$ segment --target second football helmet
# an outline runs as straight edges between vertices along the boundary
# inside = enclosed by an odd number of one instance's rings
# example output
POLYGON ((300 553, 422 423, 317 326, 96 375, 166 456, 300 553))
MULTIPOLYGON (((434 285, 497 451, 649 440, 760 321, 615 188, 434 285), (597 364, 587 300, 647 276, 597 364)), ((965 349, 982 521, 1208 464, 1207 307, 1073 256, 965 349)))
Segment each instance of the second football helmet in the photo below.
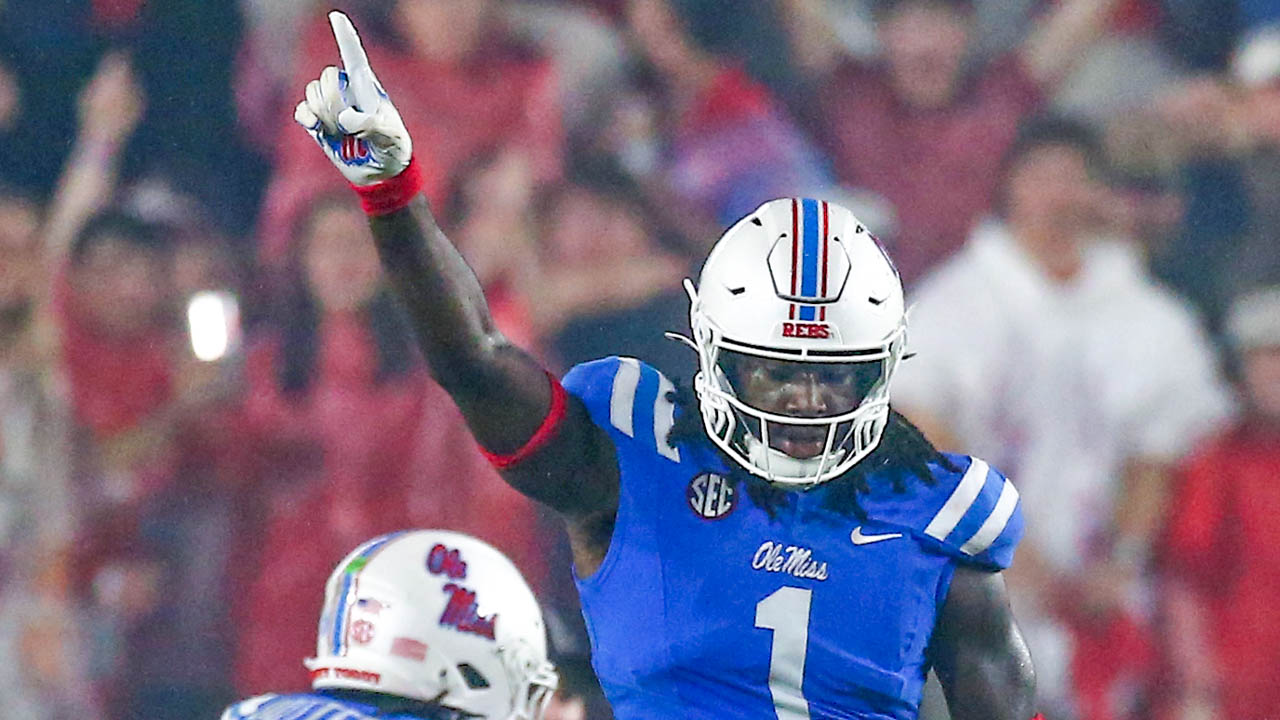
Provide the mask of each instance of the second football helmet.
POLYGON ((819 200, 794 198, 769 201, 728 229, 713 248, 702 269, 697 287, 686 280, 694 345, 700 360, 694 385, 704 425, 711 440, 747 471, 781 486, 808 487, 839 477, 878 445, 889 417, 889 386, 905 347, 906 327, 902 286, 897 272, 880 244, 846 208, 819 200), (850 389, 848 406, 825 406, 822 411, 804 417, 751 403, 744 392, 741 366, 773 363, 762 372, 795 371, 836 378, 850 389), (813 450, 799 455, 782 451, 779 437, 800 435, 813 450))
POLYGON ((315 688, 346 688, 383 693, 440 705, 491 720, 539 720, 558 680, 547 658, 546 634, 541 612, 533 594, 514 565, 496 549, 470 536, 442 530, 420 530, 389 534, 366 542, 345 557, 328 579, 319 627, 316 656, 306 661, 315 688))

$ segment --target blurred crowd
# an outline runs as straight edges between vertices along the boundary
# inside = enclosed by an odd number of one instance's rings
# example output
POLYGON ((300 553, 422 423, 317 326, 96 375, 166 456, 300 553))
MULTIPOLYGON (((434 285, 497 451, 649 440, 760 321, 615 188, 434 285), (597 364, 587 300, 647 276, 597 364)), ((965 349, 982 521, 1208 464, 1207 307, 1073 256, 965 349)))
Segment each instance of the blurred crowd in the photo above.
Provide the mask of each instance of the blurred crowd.
MULTIPOLYGON (((634 355, 687 382, 693 357, 661 334, 688 326, 681 286, 723 227, 770 197, 813 195, 848 205, 891 249, 915 307, 894 402, 944 448, 979 454, 1018 483, 1030 529, 1007 581, 1038 667, 1040 703, 1050 720, 1280 718, 1280 620, 1272 598, 1280 580, 1280 105, 1280 3, 1275 0, 342 0, 414 139, 432 208, 479 276, 501 330, 559 370, 607 354, 634 355)), ((485 538, 515 559, 549 609, 552 646, 572 697, 563 717, 609 718, 590 675, 561 533, 543 511, 506 487, 482 458, 446 395, 432 383, 380 270, 358 202, 291 117, 304 83, 338 58, 320 3, 310 0, 0 0, 0 565, 0 716, 13 720, 213 717, 234 696, 303 688, 327 570, 359 540, 402 527, 449 527, 485 538)), ((923 716, 946 717, 931 697, 923 716)))

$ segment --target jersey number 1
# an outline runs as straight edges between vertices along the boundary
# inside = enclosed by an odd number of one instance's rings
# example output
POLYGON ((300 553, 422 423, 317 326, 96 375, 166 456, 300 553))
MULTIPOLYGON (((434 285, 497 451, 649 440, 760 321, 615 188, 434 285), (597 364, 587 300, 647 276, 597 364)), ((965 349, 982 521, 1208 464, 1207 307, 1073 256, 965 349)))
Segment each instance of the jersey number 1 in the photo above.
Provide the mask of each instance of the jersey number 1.
POLYGON ((756 606, 755 627, 772 630, 774 634, 770 660, 769 687, 778 720, 810 720, 809 709, 802 690, 806 655, 809 618, 812 590, 785 586, 760 601, 756 606))

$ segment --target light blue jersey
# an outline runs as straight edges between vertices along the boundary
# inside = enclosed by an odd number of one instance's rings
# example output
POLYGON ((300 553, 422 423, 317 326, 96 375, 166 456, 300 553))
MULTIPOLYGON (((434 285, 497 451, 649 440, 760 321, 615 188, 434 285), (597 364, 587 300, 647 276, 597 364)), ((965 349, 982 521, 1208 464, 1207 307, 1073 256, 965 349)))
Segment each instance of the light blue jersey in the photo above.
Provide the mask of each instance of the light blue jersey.
POLYGON ((619 720, 678 718, 685 720, 858 718, 904 720, 915 718, 928 666, 926 650, 955 567, 966 564, 996 571, 1008 567, 1023 527, 1017 492, 1003 476, 978 459, 949 455, 959 472, 933 466, 934 485, 911 477, 904 493, 895 493, 886 477, 871 476, 871 491, 859 497, 866 521, 822 507, 829 487, 791 493, 774 519, 727 479, 726 466, 709 442, 672 446, 666 439, 677 411, 666 396, 672 385, 654 369, 632 359, 610 358, 577 366, 563 379, 566 390, 585 401, 594 422, 609 433, 616 447, 621 476, 620 505, 610 547, 600 569, 578 583, 597 672, 619 720))
POLYGON ((266 694, 238 702, 225 710, 220 720, 421 720, 420 716, 397 713, 384 713, 374 706, 327 696, 323 694, 302 693, 298 694, 266 694))

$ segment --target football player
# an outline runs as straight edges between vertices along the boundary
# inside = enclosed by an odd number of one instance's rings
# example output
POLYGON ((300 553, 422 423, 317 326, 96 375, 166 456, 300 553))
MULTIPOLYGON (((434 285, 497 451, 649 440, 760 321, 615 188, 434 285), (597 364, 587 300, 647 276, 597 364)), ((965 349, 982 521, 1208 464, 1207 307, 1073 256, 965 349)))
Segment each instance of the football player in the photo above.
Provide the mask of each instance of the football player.
POLYGON ((330 14, 344 68, 328 67, 308 87, 294 115, 361 196, 384 267, 409 312, 432 373, 460 408, 478 442, 511 485, 557 510, 566 520, 596 671, 621 720, 759 718, 914 718, 928 669, 936 668, 956 720, 1027 720, 1034 685, 1030 659, 1008 607, 1001 570, 1008 566, 1023 528, 1016 490, 1001 474, 977 458, 941 454, 889 406, 889 386, 906 346, 903 296, 897 272, 867 229, 842 207, 807 198, 768 201, 726 231, 707 258, 697 286, 686 282, 697 362, 692 392, 685 392, 640 360, 614 357, 579 365, 560 381, 496 331, 474 275, 439 228, 420 194, 421 175, 405 125, 373 72, 347 17, 330 14))
POLYGON ((363 543, 341 561, 328 579, 318 631, 316 656, 305 661, 315 690, 310 693, 261 695, 232 705, 222 714, 222 720, 460 720, 479 717, 489 720, 541 720, 558 680, 547 658, 546 635, 538 603, 514 565, 495 548, 470 536, 442 530, 416 530, 388 534, 363 543))

